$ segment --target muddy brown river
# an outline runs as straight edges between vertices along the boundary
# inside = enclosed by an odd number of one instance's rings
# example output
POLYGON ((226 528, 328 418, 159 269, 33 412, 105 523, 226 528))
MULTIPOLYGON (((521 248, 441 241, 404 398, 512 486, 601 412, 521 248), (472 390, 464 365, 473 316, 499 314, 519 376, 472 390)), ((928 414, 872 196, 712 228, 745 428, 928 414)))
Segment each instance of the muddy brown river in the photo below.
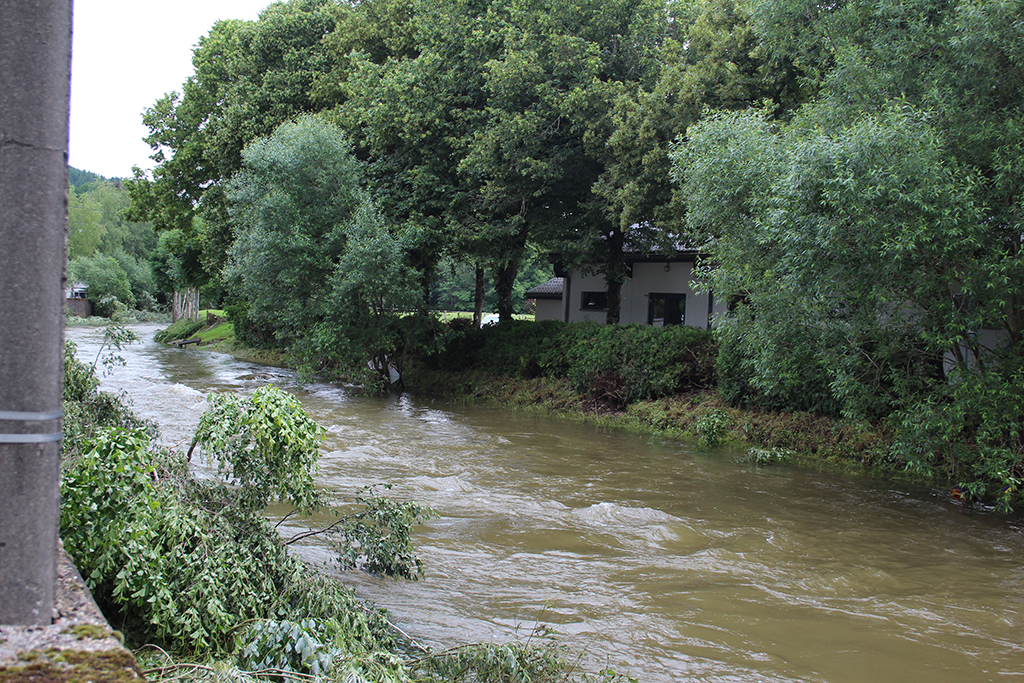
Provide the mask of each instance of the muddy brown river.
MULTIPOLYGON (((359 397, 335 383, 301 384, 291 371, 243 363, 225 355, 191 348, 180 350, 150 341, 158 326, 135 326, 144 341, 123 353, 128 363, 103 379, 104 389, 128 392, 138 413, 160 424, 163 444, 187 444, 210 391, 248 391, 269 382, 296 394, 313 417, 328 429, 319 483, 343 500, 368 483, 391 482, 395 497, 420 501, 441 515, 419 530, 415 540, 428 569, 420 582, 400 582, 355 572, 336 574, 360 594, 391 610, 394 620, 417 640, 437 648, 470 641, 525 638, 538 623, 552 628, 593 667, 607 665, 647 682, 708 681, 931 682, 1024 681, 1024 520, 960 507, 941 491, 908 488, 781 467, 761 468, 733 463, 734 453, 701 453, 691 446, 554 419, 522 416, 494 408, 467 407, 407 394, 378 398, 359 397)), ((82 358, 92 361, 103 333, 99 328, 68 328, 82 358)), ((330 563, 329 551, 313 542, 298 549, 308 559, 330 563)), ((281 529, 286 536, 301 531, 302 521, 281 529)))

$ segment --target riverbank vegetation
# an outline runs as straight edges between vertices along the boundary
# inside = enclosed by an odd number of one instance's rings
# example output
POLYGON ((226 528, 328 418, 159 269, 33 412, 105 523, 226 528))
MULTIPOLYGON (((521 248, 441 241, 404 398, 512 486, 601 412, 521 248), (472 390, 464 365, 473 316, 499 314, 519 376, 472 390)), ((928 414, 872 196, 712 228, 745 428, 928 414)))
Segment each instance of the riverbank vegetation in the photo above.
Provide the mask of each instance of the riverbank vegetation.
MULTIPOLYGON (((849 416, 751 400, 736 402, 723 387, 719 368, 729 369, 729 357, 714 331, 687 327, 605 326, 590 322, 567 324, 555 321, 515 321, 477 329, 465 317, 442 323, 434 318, 396 317, 394 335, 402 342, 393 349, 392 361, 401 371, 401 388, 460 401, 500 405, 513 410, 546 412, 688 441, 704 447, 727 446, 747 452, 746 459, 759 464, 787 463, 863 476, 881 477, 950 489, 966 503, 993 506, 1007 512, 1019 504, 1020 486, 1007 486, 1005 470, 991 469, 980 455, 953 460, 938 446, 928 457, 911 463, 903 453, 902 426, 897 420, 849 416)), ((387 386, 378 373, 361 371, 354 376, 343 373, 327 377, 358 383, 364 391, 378 391, 387 386)), ((231 345, 217 347, 255 360, 268 352, 231 345)), ((293 365, 294 359, 278 354, 263 358, 279 365, 293 365)))
POLYGON ((131 200, 120 180, 105 178, 73 168, 69 170, 70 185, 68 203, 68 238, 69 280, 85 284, 96 315, 106 318, 117 317, 125 321, 130 311, 151 312, 158 310, 165 291, 155 277, 150 261, 160 239, 150 223, 129 221, 125 214, 131 200))
MULTIPOLYGON (((715 399, 735 425, 747 424, 735 411, 825 419, 880 435, 868 463, 903 474, 957 483, 964 497, 1013 508, 1024 491, 1024 225, 1021 218, 1024 69, 1021 0, 860 0, 824 6, 799 0, 561 1, 459 0, 441 5, 417 0, 291 0, 270 5, 256 22, 220 21, 196 45, 193 74, 179 92, 160 99, 144 116, 157 167, 128 181, 130 220, 151 223, 178 267, 176 287, 220 286, 237 339, 251 347, 287 353, 302 370, 387 387, 389 365, 419 358, 424 367, 464 342, 463 330, 443 331, 429 314, 439 280, 457 271, 479 307, 486 273, 503 326, 513 319, 517 275, 542 254, 605 276, 609 323, 617 323, 627 253, 672 255, 681 246, 701 250, 700 281, 730 307, 716 322, 715 399)), ((501 376, 579 383, 571 373, 524 358, 535 338, 511 327, 482 340, 478 356, 493 344, 501 376)), ((628 415, 661 379, 595 365, 587 380, 628 415)), ((720 412, 701 422, 727 434, 720 412)))
MULTIPOLYGON (((350 589, 287 552, 288 544, 260 513, 272 501, 288 503, 301 515, 333 505, 313 483, 324 429, 311 420, 294 397, 269 385, 247 396, 213 395, 187 454, 154 447, 155 427, 137 419, 124 399, 98 391, 96 365, 80 362, 71 343, 66 349, 64 407, 67 420, 61 488, 61 539, 112 626, 124 634, 149 680, 298 680, 376 683, 457 683, 483 680, 552 683, 559 681, 626 683, 629 679, 612 672, 584 673, 556 642, 543 636, 528 642, 469 644, 434 653, 420 645, 389 621, 387 612, 359 599, 350 589), (196 479, 187 469, 195 448, 219 465, 219 479, 196 479)), ((339 516, 335 524, 309 532, 328 536, 342 570, 361 570, 414 580, 422 574, 423 563, 412 546, 411 530, 434 514, 416 503, 383 497, 386 486, 355 493, 356 511, 339 516)), ((114 329, 103 348, 113 353, 131 338, 114 329)))
MULTIPOLYGON (((716 365, 718 343, 712 331, 687 327, 605 326, 590 322, 569 325, 554 321, 518 321, 476 329, 468 318, 455 318, 446 323, 421 321, 408 326, 426 335, 412 338, 393 359, 402 370, 402 388, 466 403, 499 405, 513 411, 546 413, 683 440, 707 449, 723 446, 747 454, 741 457, 755 464, 785 463, 861 476, 881 477, 940 487, 958 486, 965 478, 985 476, 969 469, 909 469, 894 451, 897 429, 883 421, 730 404, 719 392, 716 365)), ((249 357, 257 351, 221 346, 217 348, 249 357)), ((279 356, 271 359, 284 366, 290 360, 279 356)))
POLYGON ((892 453, 894 430, 882 421, 860 420, 800 411, 783 411, 731 405, 719 392, 716 365, 718 343, 712 331, 686 327, 602 326, 591 322, 570 324, 548 321, 539 323, 520 322, 476 330, 467 327, 455 332, 443 350, 413 359, 406 364, 406 382, 412 389, 469 402, 490 403, 521 411, 539 410, 688 441, 708 448, 726 445, 746 452, 749 461, 764 464, 784 462, 857 474, 909 479, 944 486, 966 472, 909 472, 892 453))

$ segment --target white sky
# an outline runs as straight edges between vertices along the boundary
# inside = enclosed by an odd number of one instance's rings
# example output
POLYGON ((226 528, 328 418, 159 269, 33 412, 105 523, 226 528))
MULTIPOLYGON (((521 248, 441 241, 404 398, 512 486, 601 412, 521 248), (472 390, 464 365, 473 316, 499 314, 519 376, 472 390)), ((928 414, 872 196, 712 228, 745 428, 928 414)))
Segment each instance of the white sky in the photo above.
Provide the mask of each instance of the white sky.
POLYGON ((191 65, 192 49, 218 19, 255 19, 271 0, 74 0, 74 11, 69 165, 108 177, 130 177, 133 165, 149 170, 154 164, 148 157, 153 151, 141 140, 148 132, 142 122, 142 113, 167 92, 181 92, 181 86, 193 71, 191 65))

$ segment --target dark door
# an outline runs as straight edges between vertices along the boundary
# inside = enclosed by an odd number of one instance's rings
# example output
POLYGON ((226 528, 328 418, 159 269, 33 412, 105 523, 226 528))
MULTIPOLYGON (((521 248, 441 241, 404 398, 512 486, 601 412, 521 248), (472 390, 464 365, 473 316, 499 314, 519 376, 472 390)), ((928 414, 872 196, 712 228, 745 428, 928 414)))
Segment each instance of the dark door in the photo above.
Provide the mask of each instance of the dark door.
POLYGON ((649 297, 648 324, 658 327, 684 324, 685 316, 685 294, 671 293, 651 293, 649 297))

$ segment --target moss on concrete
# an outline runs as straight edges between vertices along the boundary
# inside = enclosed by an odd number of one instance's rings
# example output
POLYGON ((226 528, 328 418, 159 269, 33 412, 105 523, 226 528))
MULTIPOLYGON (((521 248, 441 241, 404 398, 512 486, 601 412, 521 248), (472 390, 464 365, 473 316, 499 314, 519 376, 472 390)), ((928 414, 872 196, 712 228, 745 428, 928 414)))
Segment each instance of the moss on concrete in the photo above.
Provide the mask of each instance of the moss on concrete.
POLYGON ((91 681, 95 683, 119 683, 143 679, 132 654, 123 648, 123 636, 110 628, 67 554, 59 547, 58 552, 57 581, 55 587, 54 622, 44 626, 22 626, 0 625, 0 683, 19 681, 65 683, 91 681))
POLYGON ((19 659, 25 663, 0 668, 0 683, 87 683, 134 683, 144 679, 131 654, 125 650, 103 651, 61 650, 56 649, 43 652, 35 650, 19 654, 19 659))
POLYGON ((113 633, 108 629, 100 625, 87 623, 83 623, 70 626, 61 631, 61 633, 75 636, 77 640, 87 639, 102 639, 113 636, 113 633))

